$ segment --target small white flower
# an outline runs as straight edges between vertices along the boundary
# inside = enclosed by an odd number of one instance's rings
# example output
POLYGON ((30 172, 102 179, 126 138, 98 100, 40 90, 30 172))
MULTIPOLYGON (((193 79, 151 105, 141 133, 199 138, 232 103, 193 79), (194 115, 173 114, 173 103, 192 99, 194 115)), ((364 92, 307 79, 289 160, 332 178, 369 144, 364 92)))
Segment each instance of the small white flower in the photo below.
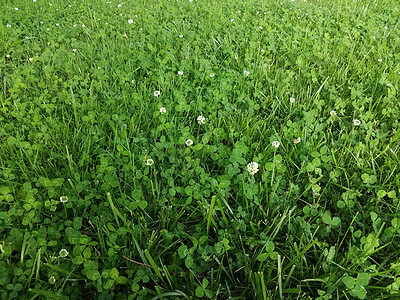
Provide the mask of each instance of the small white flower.
POLYGON ((147 159, 146 164, 148 166, 152 166, 154 164, 154 160, 152 159, 147 159))
POLYGON ((272 144, 273 147, 278 148, 280 146, 280 142, 278 141, 274 141, 272 144))
POLYGON ((261 51, 262 53, 266 51, 262 48, 260 51, 261 51))
POLYGON ((73 27, 77 27, 77 24, 74 24, 73 27))
POLYGON ((353 125, 355 126, 359 126, 361 124, 360 120, 356 119, 353 120, 353 125))
POLYGON ((211 78, 215 76, 215 74, 214 73, 210 73, 210 76, 211 78))
POLYGON ((17 8, 13 8, 17 11, 20 9, 17 8))
POLYGON ((165 107, 161 107, 160 110, 161 115, 162 114, 166 113, 166 108, 165 107))
POLYGON ((160 95, 160 91, 156 90, 155 92, 154 90, 154 96, 158 97, 160 95))
POLYGON ((69 8, 73 7, 71 6, 73 5, 68 5, 69 8))
POLYGON ((128 22, 129 24, 133 24, 133 19, 129 19, 128 22))
POLYGON ((78 51, 74 48, 74 49, 71 50, 74 52, 78 51))
MULTIPOLYGON (((54 284, 56 281, 55 277, 54 276, 50 276, 52 277, 49 277, 49 282, 50 284, 54 284)), ((35 0, 34 1, 35 3, 35 0)))
POLYGON ((121 7, 122 5, 123 4, 118 4, 117 7, 121 7))
POLYGON ((387 86, 390 87, 393 85, 389 83, 388 82, 387 86))
POLYGON ((293 103, 291 104, 295 103, 295 98, 294 97, 290 97, 289 101, 290 99, 290 103, 293 103))
POLYGON ((244 74, 245 76, 249 76, 250 72, 246 70, 244 70, 244 74))
POLYGON ((36 2, 38 0, 33 0, 33 2, 36 2))
POLYGON ((182 38, 183 38, 183 34, 180 34, 179 37, 182 38))
POLYGON ((205 124, 205 117, 201 115, 197 117, 197 120, 199 124, 205 124))
POLYGON ((337 115, 336 111, 332 110, 331 112, 330 110, 330 115, 333 117, 337 115))
POLYGON ((8 54, 5 56, 8 58, 10 58, 10 55, 8 54))
POLYGON ((6 25, 7 28, 11 28, 12 26, 9 24, 6 25))
POLYGON ((378 59, 379 62, 382 62, 384 60, 382 59, 378 59))
POLYGON ((193 145, 193 141, 191 139, 187 139, 189 140, 186 140, 185 144, 187 145, 185 146, 191 147, 189 146, 193 145))
POLYGON ((258 167, 258 163, 256 162, 252 162, 248 164, 247 167, 248 172, 252 175, 256 174, 259 171, 258 167))
POLYGON ((301 139, 299 136, 298 138, 297 138, 292 142, 295 144, 296 144, 300 143, 301 139))
POLYGON ((232 22, 234 22, 234 19, 229 20, 232 22))
POLYGON ((69 252, 65 249, 61 249, 59 252, 59 256, 63 258, 66 258, 64 257, 68 256, 69 252))
POLYGON ((108 22, 105 22, 105 25, 108 25, 108 22))
POLYGON ((82 24, 83 29, 85 26, 86 28, 85 24, 82 24))
POLYGON ((258 28, 262 30, 263 28, 263 26, 259 26, 258 28))
POLYGON ((29 58, 29 61, 33 61, 33 58, 29 58))
POLYGON ((184 73, 184 72, 180 70, 179 72, 178 70, 178 75, 183 75, 184 73))
POLYGON ((61 203, 67 203, 68 201, 68 197, 66 196, 61 196, 59 199, 61 203))
POLYGON ((235 56, 235 60, 239 60, 237 59, 239 58, 237 54, 235 56))
POLYGON ((57 23, 54 25, 58 26, 61 24, 57 23))

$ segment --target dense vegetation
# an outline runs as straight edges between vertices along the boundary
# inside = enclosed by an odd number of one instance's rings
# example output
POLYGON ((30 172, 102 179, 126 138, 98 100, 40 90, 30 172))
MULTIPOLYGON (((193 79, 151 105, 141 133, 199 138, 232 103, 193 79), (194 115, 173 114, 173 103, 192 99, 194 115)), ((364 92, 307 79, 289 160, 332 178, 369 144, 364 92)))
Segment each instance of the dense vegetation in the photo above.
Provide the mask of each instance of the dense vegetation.
POLYGON ((305 1, 205 0, 128 0, 123 2, 91 0, 17 1, 5 0, 0 10, 0 299, 196 299, 375 299, 400 297, 400 163, 400 100, 400 7, 395 0, 375 1, 361 0, 347 1, 309 0, 305 1))

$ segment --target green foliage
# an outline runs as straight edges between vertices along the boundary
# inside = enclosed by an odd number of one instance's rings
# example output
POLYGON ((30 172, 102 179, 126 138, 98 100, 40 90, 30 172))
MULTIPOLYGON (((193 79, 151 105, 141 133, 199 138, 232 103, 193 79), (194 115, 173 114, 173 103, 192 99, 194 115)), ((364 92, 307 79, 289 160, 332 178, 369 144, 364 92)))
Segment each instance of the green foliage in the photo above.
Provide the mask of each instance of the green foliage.
POLYGON ((229 299, 374 299, 399 297, 400 269, 398 240, 400 235, 399 114, 400 38, 398 34, 400 9, 397 1, 248 1, 221 0, 212 4, 200 0, 99 1, 40 1, 22 0, 2 2, 0 28, 0 299, 79 299, 83 295, 98 299, 229 299))

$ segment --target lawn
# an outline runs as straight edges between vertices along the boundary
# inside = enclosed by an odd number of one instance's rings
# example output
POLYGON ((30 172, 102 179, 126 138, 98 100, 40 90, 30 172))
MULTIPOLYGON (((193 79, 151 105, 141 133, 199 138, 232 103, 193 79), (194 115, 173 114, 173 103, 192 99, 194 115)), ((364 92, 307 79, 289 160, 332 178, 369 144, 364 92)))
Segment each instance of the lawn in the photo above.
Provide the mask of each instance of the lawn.
POLYGON ((400 299, 400 273, 400 7, 397 0, 263 0, 126 0, 122 2, 98 0, 2 0, 0 11, 0 299, 400 299))

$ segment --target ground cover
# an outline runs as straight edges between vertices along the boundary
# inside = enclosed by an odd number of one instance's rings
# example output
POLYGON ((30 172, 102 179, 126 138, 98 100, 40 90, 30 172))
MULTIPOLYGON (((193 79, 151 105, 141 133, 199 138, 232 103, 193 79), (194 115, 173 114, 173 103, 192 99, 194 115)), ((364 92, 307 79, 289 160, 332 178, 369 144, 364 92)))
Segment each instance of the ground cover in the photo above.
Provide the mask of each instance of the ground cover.
POLYGON ((399 116, 400 61, 399 8, 397 1, 318 1, 188 0, 108 1, 86 0, 77 1, 5 0, 0 7, 0 287, 1 299, 307 299, 364 299, 399 298, 400 275, 399 154, 400 149, 399 116))

